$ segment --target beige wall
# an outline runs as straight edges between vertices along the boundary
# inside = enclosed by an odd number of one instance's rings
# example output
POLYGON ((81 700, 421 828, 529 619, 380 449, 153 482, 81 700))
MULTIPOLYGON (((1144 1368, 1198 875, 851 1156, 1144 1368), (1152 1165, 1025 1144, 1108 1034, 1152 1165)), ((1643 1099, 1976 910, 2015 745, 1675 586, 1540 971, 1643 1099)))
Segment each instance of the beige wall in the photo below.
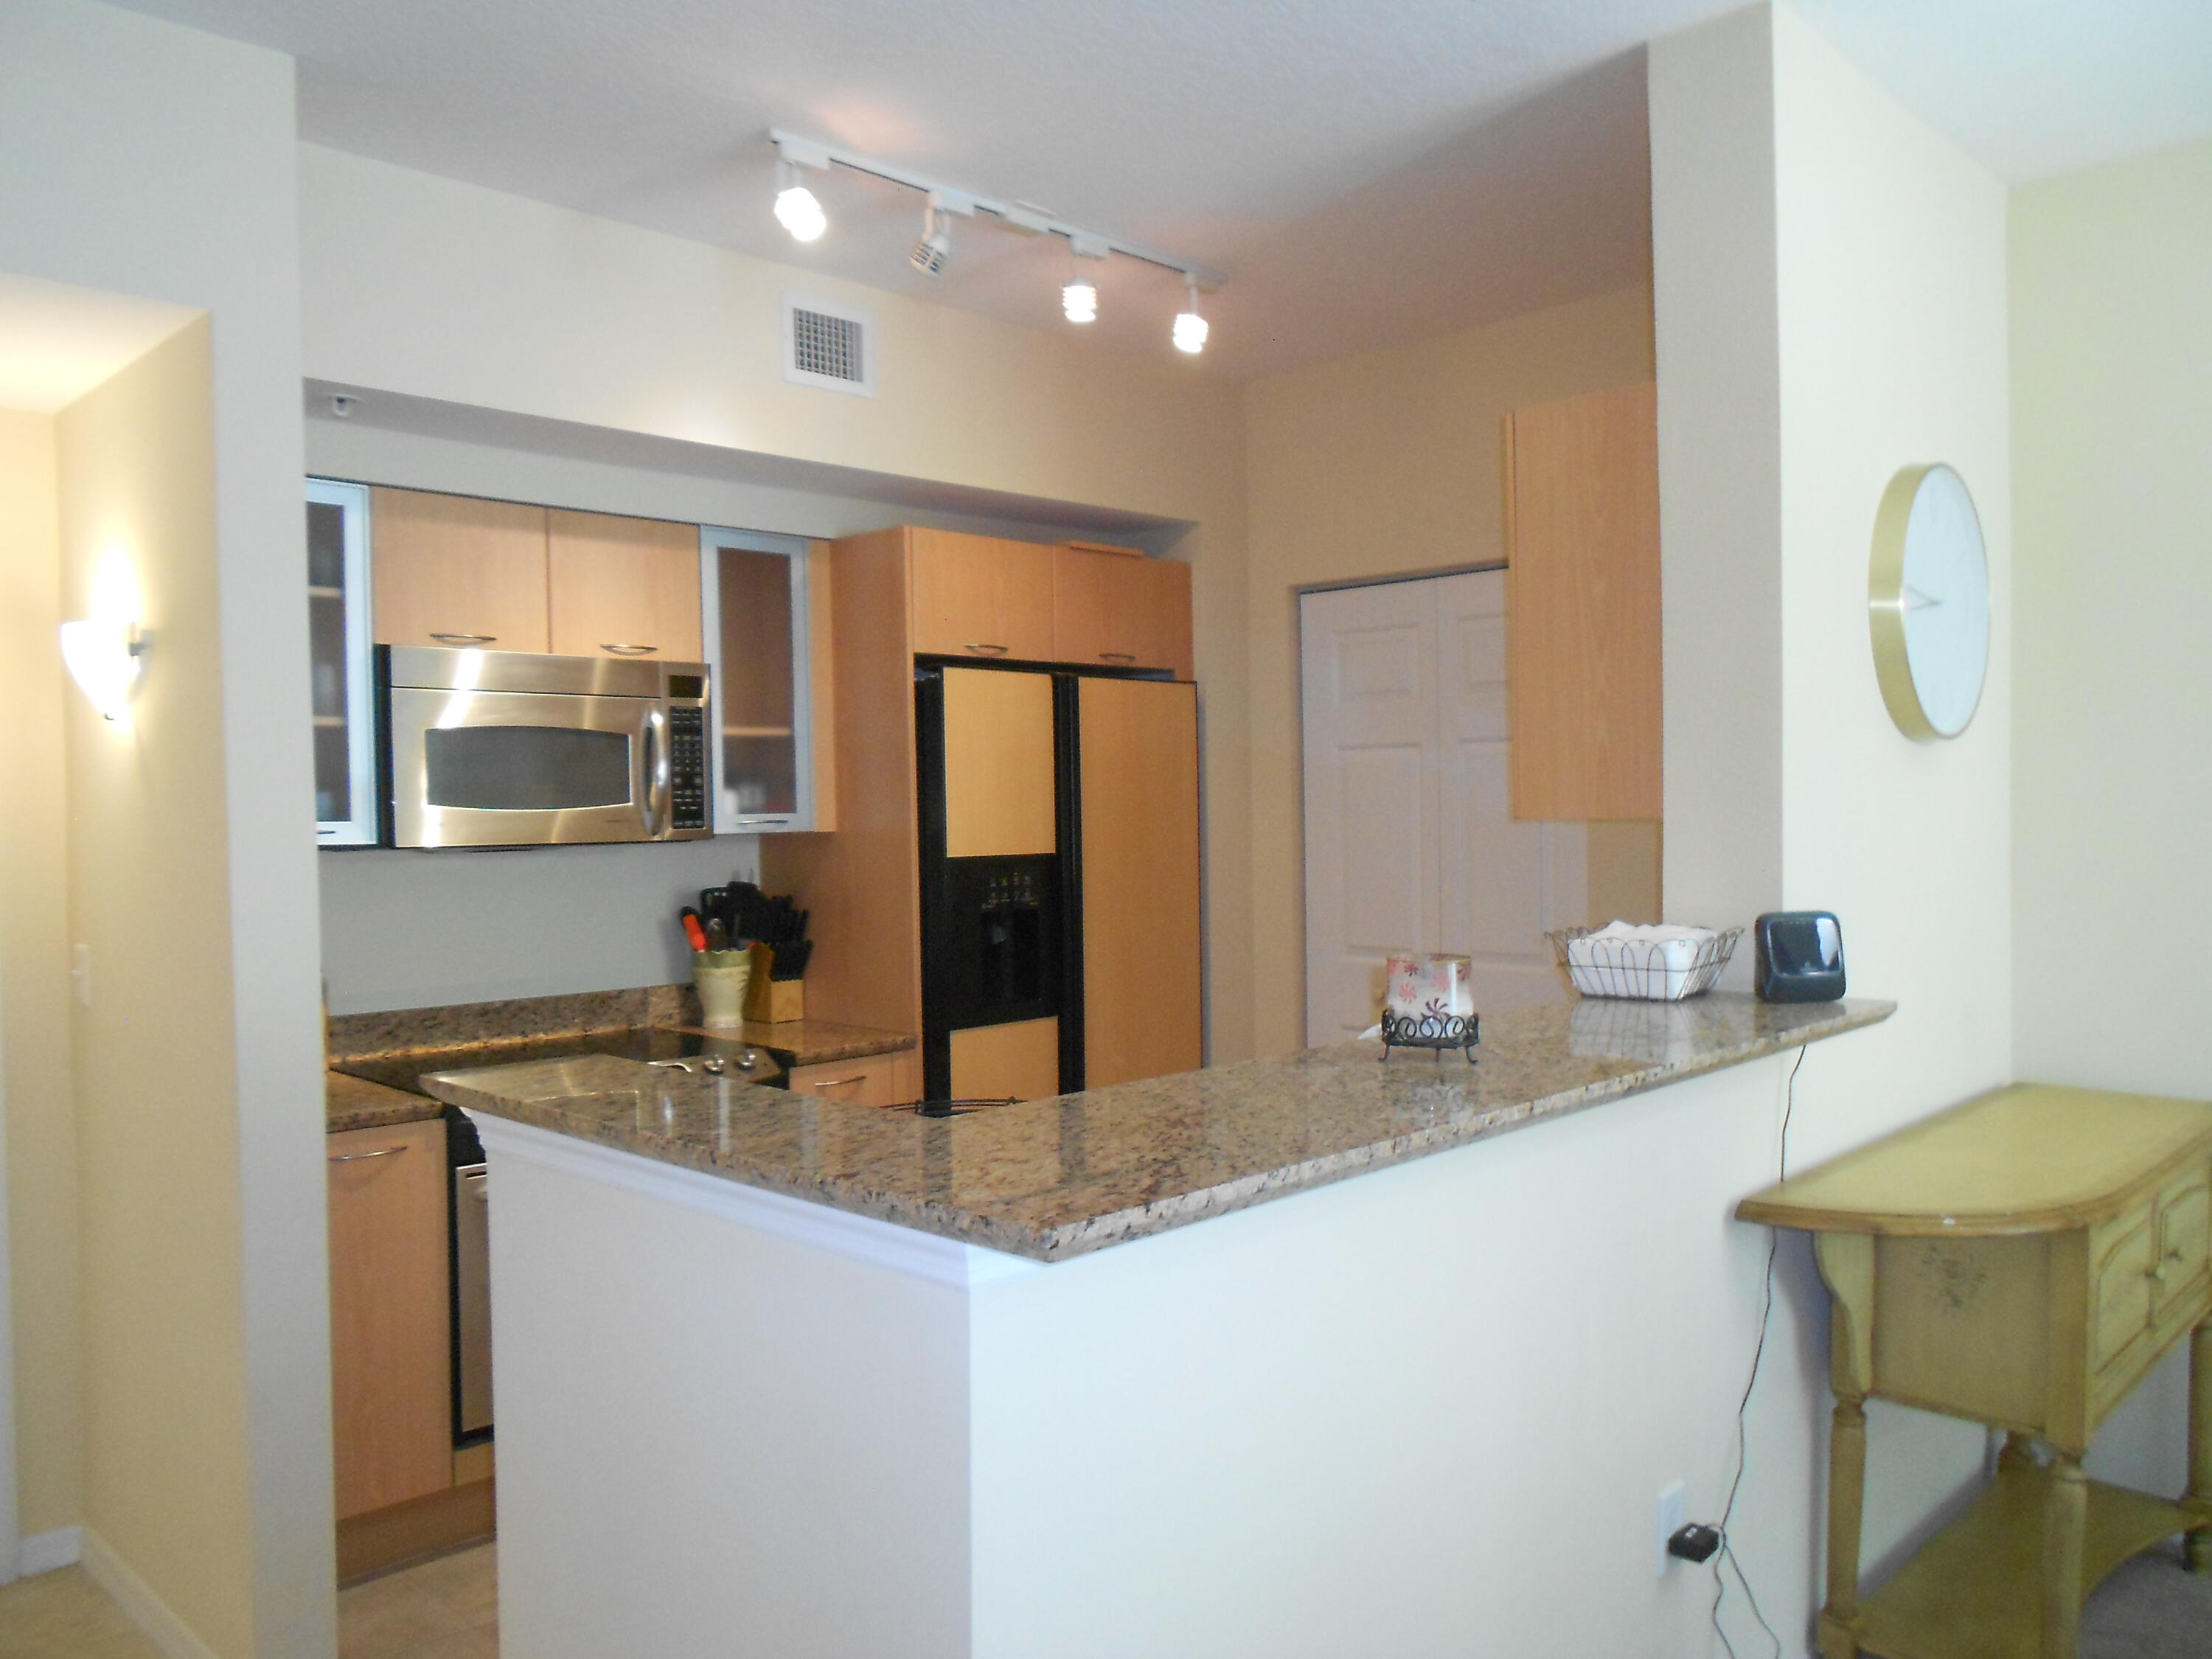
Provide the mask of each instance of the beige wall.
POLYGON ((58 418, 64 607, 72 616, 91 615, 95 584, 121 579, 142 594, 138 612, 155 641, 131 714, 111 726, 80 696, 68 698, 70 938, 89 949, 93 1002, 73 1020, 82 1194, 87 1523, 212 1650, 228 1655, 251 1651, 250 1554, 235 1077, 228 1041, 232 991, 222 784, 209 329, 198 322, 64 410, 58 418))
POLYGON ((7 740, 0 745, 0 1098, 4 1097, 18 1529, 28 1537, 82 1520, 80 1369, 78 1362, 77 1164, 71 1093, 63 744, 64 676, 54 642, 61 613, 54 422, 47 416, 0 410, 0 707, 7 709, 7 740))
MULTIPOLYGON (((1874 84, 1789 7, 1759 5, 1654 45, 1650 62, 1667 689, 1666 883, 1670 907, 1742 922, 1770 907, 1831 907, 1843 917, 1853 992, 1899 1001, 1887 1024, 1811 1050, 1796 1079, 1789 1158, 1797 1167, 1875 1136, 2011 1076, 2009 447, 2005 356, 2005 196, 2001 185, 1874 84), (1899 466, 1939 458, 1959 466, 1980 504, 1994 578, 1993 667, 1978 719, 1956 743, 1917 744, 1891 725, 1875 683, 1866 618, 1866 572, 1875 504, 1899 466)), ((1737 1549, 1778 1628, 1800 1631, 1815 1604, 1826 1302, 1795 1242, 1785 1248, 1766 1370, 1753 1406, 1737 1549)), ((1984 1437, 1967 1425, 1896 1410, 1873 1410, 1866 1553, 1871 1565, 1911 1537, 1979 1471, 1984 1437)), ((1765 1234, 1735 1225, 1738 1295, 1754 1309, 1765 1234)), ((1753 1118, 1740 1128, 1772 1158, 1777 1121, 1753 1118)))
MULTIPOLYGON (((1306 367, 1253 383, 1246 391, 1251 739, 1251 873, 1255 955, 1271 967, 1253 980, 1252 1027, 1258 1053, 1279 1053, 1304 1046, 1301 799, 1296 592, 1303 586, 1503 562, 1502 416, 1513 407, 1651 378, 1651 295, 1638 288, 1407 346, 1306 367)), ((1629 830, 1605 837, 1607 892, 1620 895, 1619 864, 1634 860, 1639 834, 1648 866, 1652 833, 1629 830)))
MULTIPOLYGON (((96 449, 70 447, 70 410, 60 422, 70 557, 82 562, 104 505, 175 516, 143 556, 173 625, 148 676, 148 740, 83 732, 82 699, 67 698, 74 798, 102 811, 72 827, 74 894, 94 923, 95 1024, 78 1047, 87 1552, 172 1644, 313 1659, 335 1651, 321 1086, 306 616, 298 599, 301 445, 294 76, 284 56, 84 0, 13 0, 0 17, 0 271, 206 313, 197 400, 144 437, 149 452, 201 472, 194 501, 173 477, 121 477, 96 449), (178 1158, 157 1185, 149 1159, 158 1152, 178 1158), (189 465, 162 445, 201 445, 189 465), (151 1292, 174 1280, 175 1307, 151 1292), (196 1416, 158 1396, 207 1406, 196 1416)), ((146 366, 162 398, 184 398, 174 358, 146 366)), ((84 405, 95 426, 131 424, 118 398, 84 405)))
MULTIPOLYGON (((2203 852, 2212 793, 2203 717, 2212 703, 2212 662, 2203 626, 2212 612, 2212 143, 2198 143, 2016 189, 2011 208, 2012 379, 2017 529, 2017 710, 2014 746, 2014 1060, 2020 1076, 2195 1097, 2212 1097, 2212 1029, 2202 1006, 2209 971, 2197 920, 2212 908, 2212 863, 2203 852)), ((2176 1354, 2100 1435, 2097 1474, 2153 1489, 2171 1489, 2185 1457, 2186 1367, 2176 1354)))
POLYGON ((1251 964, 1245 735, 1243 442, 1239 389, 1184 362, 1145 362, 1084 345, 1059 331, 1025 327, 306 144, 301 147, 306 371, 317 379, 1062 502, 1110 506, 1195 522, 1173 556, 1192 563, 1204 757, 1210 1053, 1223 1060, 1250 1052, 1251 964), (779 297, 787 288, 862 306, 879 319, 878 395, 867 399, 786 384, 778 369, 779 297))

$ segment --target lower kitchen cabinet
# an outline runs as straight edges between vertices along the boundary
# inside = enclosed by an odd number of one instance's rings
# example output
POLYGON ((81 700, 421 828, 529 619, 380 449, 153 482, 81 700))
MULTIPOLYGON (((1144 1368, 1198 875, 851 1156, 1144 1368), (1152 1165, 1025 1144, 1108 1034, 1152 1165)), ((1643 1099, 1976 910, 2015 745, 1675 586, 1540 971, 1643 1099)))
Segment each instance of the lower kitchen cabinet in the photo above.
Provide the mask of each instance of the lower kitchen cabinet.
POLYGON ((921 1096, 915 1053, 912 1050, 850 1060, 825 1062, 794 1068, 787 1074, 788 1087, 796 1095, 872 1106, 903 1105, 921 1096))
POLYGON ((456 1477, 453 1447, 445 1124, 435 1119, 393 1127, 342 1132, 327 1136, 333 1434, 337 1516, 342 1520, 449 1488, 456 1477))

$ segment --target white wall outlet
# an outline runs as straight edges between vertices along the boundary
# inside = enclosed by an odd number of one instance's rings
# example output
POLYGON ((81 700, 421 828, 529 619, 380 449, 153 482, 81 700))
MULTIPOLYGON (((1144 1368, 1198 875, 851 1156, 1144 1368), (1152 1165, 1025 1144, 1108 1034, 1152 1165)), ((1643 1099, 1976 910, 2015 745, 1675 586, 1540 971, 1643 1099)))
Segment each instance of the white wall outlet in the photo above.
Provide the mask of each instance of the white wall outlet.
POLYGON ((1677 1559, 1668 1553, 1668 1540, 1686 1522, 1686 1498, 1685 1483, 1678 1480, 1661 1491, 1656 1503, 1655 1577, 1663 1577, 1677 1559))
POLYGON ((88 945, 80 943, 72 945, 70 974, 76 1001, 82 1006, 88 1008, 93 1005, 91 959, 88 945))

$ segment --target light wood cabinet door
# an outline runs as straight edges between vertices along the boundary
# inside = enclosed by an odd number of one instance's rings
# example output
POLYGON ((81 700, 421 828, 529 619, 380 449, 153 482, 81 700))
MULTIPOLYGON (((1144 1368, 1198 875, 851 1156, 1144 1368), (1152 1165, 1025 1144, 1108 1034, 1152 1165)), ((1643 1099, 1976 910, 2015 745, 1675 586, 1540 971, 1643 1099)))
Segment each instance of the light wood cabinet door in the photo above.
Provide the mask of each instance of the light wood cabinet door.
POLYGON ((699 531, 694 526, 552 508, 547 514, 550 649, 556 654, 580 656, 650 656, 664 660, 696 662, 702 655, 699 531))
POLYGON ((378 643, 408 646, 460 647, 543 653, 548 649, 546 509, 539 507, 380 487, 371 492, 370 526, 374 637, 378 643))
POLYGON ((916 653, 1043 661, 1054 659, 1054 550, 1042 545, 934 530, 914 529, 908 532, 910 558, 913 647, 916 653))
POLYGON ((1189 567, 1172 562, 1062 547, 1054 549, 1054 660, 1090 665, 1169 670, 1182 681, 1193 678, 1189 567))
POLYGON ((1572 821, 1662 818, 1662 686, 1656 386, 1646 383, 1513 411, 1507 416, 1509 653, 1511 811, 1515 818, 1572 821))
POLYGON ((1053 1098, 1060 1093, 1059 1020, 1050 1018, 957 1030, 951 1033, 951 1086, 954 1097, 1027 1100, 1053 1098))
POLYGON ((333 1431, 337 1513, 340 1519, 415 1498, 451 1486, 453 1475, 450 1381, 448 1249, 444 1123, 434 1120, 392 1127, 346 1132, 327 1136, 333 1431))
POLYGON ((908 1104, 920 1097, 918 1056, 915 1050, 848 1060, 831 1061, 793 1068, 787 1076, 788 1087, 794 1096, 878 1107, 908 1104))

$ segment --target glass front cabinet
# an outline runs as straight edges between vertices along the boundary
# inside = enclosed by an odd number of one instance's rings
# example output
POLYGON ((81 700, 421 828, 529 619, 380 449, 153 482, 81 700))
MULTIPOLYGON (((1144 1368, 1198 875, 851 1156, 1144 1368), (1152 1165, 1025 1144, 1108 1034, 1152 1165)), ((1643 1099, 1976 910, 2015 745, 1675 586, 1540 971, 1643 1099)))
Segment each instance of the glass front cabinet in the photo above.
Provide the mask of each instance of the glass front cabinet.
POLYGON ((306 530, 318 845, 370 847, 378 841, 368 566, 368 489, 363 485, 312 478, 306 482, 306 530))
POLYGON ((813 653, 811 645, 809 543, 802 537, 705 526, 702 531, 702 580, 715 730, 715 833, 768 833, 828 828, 826 804, 817 799, 814 764, 813 653))

